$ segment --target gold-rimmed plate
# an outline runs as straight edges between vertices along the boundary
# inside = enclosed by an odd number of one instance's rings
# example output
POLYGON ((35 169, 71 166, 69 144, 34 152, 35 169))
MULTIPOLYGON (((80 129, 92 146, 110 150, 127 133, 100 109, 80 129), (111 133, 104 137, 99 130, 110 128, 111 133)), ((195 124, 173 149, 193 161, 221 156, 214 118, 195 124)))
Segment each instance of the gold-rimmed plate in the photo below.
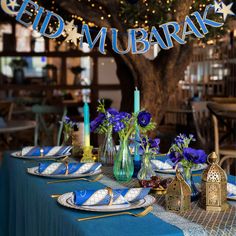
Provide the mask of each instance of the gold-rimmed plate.
POLYGON ((52 160, 64 158, 71 155, 71 153, 67 153, 62 155, 44 156, 22 156, 22 155, 21 151, 17 151, 12 153, 11 152, 11 156, 21 159, 28 160, 52 160))
POLYGON ((149 195, 146 196, 142 199, 138 201, 132 203, 117 205, 113 205, 107 206, 109 205, 91 206, 78 206, 74 203, 73 196, 73 192, 69 192, 62 195, 57 199, 58 203, 65 207, 74 209, 79 210, 85 211, 100 212, 117 212, 130 210, 142 208, 147 207, 154 204, 156 200, 153 196, 149 195))
POLYGON ((79 173, 75 173, 66 175, 60 175, 46 174, 42 174, 38 172, 38 167, 33 167, 31 168, 27 168, 27 171, 29 174, 41 177, 52 178, 58 179, 62 179, 79 178, 88 177, 97 175, 102 173, 102 172, 101 168, 97 169, 97 170, 82 174, 79 173))

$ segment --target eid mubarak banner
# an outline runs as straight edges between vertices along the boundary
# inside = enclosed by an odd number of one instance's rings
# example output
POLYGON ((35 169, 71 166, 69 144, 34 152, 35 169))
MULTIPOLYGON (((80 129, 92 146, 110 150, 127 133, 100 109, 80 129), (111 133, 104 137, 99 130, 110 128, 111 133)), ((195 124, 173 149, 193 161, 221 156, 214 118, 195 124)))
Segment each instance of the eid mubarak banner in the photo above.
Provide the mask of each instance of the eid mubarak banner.
POLYGON ((173 21, 160 25, 158 29, 153 26, 149 34, 144 28, 130 29, 127 31, 128 39, 128 47, 124 50, 119 49, 117 45, 118 31, 116 28, 110 28, 102 27, 93 41, 92 39, 89 26, 86 24, 82 25, 81 32, 78 34, 78 28, 74 24, 74 19, 70 22, 65 22, 62 17, 55 13, 47 10, 30 0, 25 0, 20 7, 19 11, 15 13, 15 8, 18 5, 16 0, 12 0, 7 4, 7 0, 1 0, 1 6, 4 11, 9 14, 15 14, 17 21, 27 27, 31 27, 42 35, 52 39, 61 36, 65 37, 65 41, 74 43, 76 46, 79 41, 79 46, 82 47, 83 42, 87 42, 90 49, 93 49, 96 43, 99 43, 99 51, 103 54, 107 53, 105 49, 107 33, 111 33, 112 37, 112 47, 115 52, 119 54, 125 54, 129 52, 136 54, 142 54, 147 52, 153 44, 158 44, 161 49, 168 50, 174 46, 174 41, 180 44, 187 44, 186 36, 192 35, 200 39, 205 37, 209 32, 209 27, 216 28, 222 27, 224 23, 215 21, 209 18, 209 11, 212 11, 216 14, 222 14, 225 23, 228 15, 235 15, 231 10, 233 3, 227 5, 222 2, 218 3, 207 5, 202 15, 197 11, 193 12, 190 16, 186 16, 184 22, 180 23, 173 21), (58 25, 57 29, 50 33, 48 33, 51 21, 57 21, 58 25), (46 14, 43 18, 42 16, 46 14))

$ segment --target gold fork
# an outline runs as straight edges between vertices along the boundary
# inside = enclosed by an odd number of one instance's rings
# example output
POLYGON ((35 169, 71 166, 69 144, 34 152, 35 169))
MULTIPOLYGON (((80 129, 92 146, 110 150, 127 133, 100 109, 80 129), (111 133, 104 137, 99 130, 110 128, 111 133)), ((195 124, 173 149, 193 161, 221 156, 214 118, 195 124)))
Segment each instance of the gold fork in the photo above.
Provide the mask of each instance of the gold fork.
POLYGON ((149 206, 146 208, 141 212, 136 214, 129 212, 123 212, 108 214, 98 216, 94 216, 90 217, 82 218, 77 219, 77 221, 85 221, 90 220, 103 218, 116 216, 123 215, 129 215, 137 217, 143 217, 150 213, 153 209, 153 207, 151 206, 149 206))
POLYGON ((52 181, 47 182, 47 184, 63 183, 65 182, 80 181, 96 182, 100 180, 103 176, 101 173, 100 175, 99 175, 94 179, 80 178, 66 179, 62 180, 52 181))

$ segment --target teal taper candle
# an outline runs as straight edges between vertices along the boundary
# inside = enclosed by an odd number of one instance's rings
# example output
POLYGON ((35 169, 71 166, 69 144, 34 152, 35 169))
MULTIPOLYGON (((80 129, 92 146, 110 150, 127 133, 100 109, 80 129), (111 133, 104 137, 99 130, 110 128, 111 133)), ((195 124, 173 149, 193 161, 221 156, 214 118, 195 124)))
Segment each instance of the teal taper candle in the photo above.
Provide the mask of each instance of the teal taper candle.
POLYGON ((87 102, 85 102, 84 105, 83 109, 84 115, 84 146, 86 147, 90 146, 90 119, 89 106, 87 102))
MULTIPOLYGON (((136 86, 134 93, 134 112, 136 113, 140 111, 140 92, 137 88, 136 86)), ((139 148, 139 143, 137 141, 139 138, 139 131, 138 127, 136 127, 135 140, 136 138, 135 143, 135 152, 134 161, 140 161, 139 148)))

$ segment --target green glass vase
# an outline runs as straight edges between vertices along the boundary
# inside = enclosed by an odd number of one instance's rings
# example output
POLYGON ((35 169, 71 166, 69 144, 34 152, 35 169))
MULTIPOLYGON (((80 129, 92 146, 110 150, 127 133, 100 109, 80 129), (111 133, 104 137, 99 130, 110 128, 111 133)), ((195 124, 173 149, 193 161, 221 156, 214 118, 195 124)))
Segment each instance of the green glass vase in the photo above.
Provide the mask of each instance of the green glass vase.
POLYGON ((128 144, 128 140, 125 139, 120 141, 120 146, 118 151, 115 157, 114 165, 113 169, 114 175, 117 181, 122 182, 127 182, 131 180, 134 170, 134 166, 132 157, 131 156, 128 144))

